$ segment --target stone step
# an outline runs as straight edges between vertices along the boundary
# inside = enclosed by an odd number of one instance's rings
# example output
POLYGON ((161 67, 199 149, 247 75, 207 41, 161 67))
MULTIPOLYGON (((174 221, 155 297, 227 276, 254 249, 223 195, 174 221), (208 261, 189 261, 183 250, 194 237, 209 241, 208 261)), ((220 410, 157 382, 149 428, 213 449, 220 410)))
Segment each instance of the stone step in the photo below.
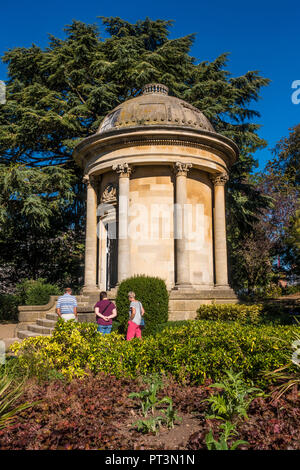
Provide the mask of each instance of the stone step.
POLYGON ((45 336, 49 336, 51 335, 46 335, 42 333, 39 333, 26 330, 21 330, 17 332, 18 338, 23 339, 30 338, 28 337, 45 336))
MULTIPOLYGON (((85 308, 87 309, 80 309, 78 312, 79 321, 92 321, 86 319, 93 319, 93 321, 95 317, 94 310, 90 308, 85 308)), ((46 320, 50 320, 55 322, 59 319, 58 318, 57 314, 51 313, 47 313, 46 316, 46 320)))
POLYGON ((46 315, 46 319, 49 320, 55 321, 56 322, 58 318, 58 315, 55 313, 47 313, 46 315))
POLYGON ((19 330, 27 330, 28 328, 28 323, 24 324, 26 323, 19 323, 21 324, 17 325, 16 332, 19 330))
POLYGON ((50 328, 54 328, 56 324, 56 320, 44 319, 37 319, 36 322, 36 324, 41 326, 50 328))
POLYGON ((91 313, 79 313, 78 316, 79 322, 88 322, 95 323, 95 314, 90 312, 91 313))
POLYGON ((201 304, 211 304, 213 300, 207 300, 199 299, 193 300, 195 299, 170 299, 169 302, 169 310, 172 311, 186 311, 186 310, 190 311, 194 310, 195 312, 199 308, 201 304))
POLYGON ((89 296, 82 295, 78 295, 77 297, 76 295, 77 302, 89 302, 89 296))
POLYGON ((94 303, 93 305, 89 305, 81 307, 78 307, 77 310, 78 313, 93 313, 94 311, 94 303))
POLYGON ((35 324, 31 325, 28 325, 28 331, 44 335, 51 335, 54 329, 52 326, 51 328, 35 324))

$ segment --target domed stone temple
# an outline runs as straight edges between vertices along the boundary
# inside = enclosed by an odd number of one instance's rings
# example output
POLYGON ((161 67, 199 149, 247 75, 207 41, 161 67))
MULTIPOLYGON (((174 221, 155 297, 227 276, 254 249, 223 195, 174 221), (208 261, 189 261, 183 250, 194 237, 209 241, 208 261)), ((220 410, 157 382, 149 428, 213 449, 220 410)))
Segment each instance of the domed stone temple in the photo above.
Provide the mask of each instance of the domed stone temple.
POLYGON ((169 95, 167 87, 161 84, 149 84, 144 87, 141 95, 126 101, 111 111, 105 118, 95 134, 81 141, 74 151, 74 159, 84 170, 84 181, 87 186, 86 240, 85 257, 85 281, 83 293, 94 297, 101 290, 110 290, 112 299, 119 283, 130 276, 143 274, 159 277, 165 281, 170 294, 170 319, 193 318, 200 303, 222 302, 236 302, 236 297, 228 282, 225 212, 225 188, 230 167, 238 157, 238 149, 233 141, 215 132, 214 128, 201 111, 182 100, 169 95))

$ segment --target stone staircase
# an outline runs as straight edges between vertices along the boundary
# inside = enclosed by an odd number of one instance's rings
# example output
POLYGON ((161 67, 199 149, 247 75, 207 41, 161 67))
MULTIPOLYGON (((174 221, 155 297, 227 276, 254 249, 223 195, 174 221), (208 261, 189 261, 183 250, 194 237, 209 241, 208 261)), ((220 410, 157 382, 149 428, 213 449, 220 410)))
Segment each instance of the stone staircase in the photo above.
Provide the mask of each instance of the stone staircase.
MULTIPOLYGON (((58 318, 56 312, 56 303, 59 296, 51 296, 49 303, 44 306, 23 306, 19 307, 19 323, 16 330, 16 340, 36 336, 51 336, 58 318)), ((91 322, 95 322, 94 305, 99 299, 99 294, 87 296, 85 295, 76 295, 77 303, 78 320, 81 322, 87 321, 91 322)), ((115 298, 114 292, 109 295, 111 299, 115 298)))
POLYGON ((34 324, 30 324, 22 327, 22 330, 17 330, 17 338, 23 339, 34 336, 50 336, 54 330, 57 319, 57 315, 54 313, 47 313, 45 318, 38 318, 34 324))

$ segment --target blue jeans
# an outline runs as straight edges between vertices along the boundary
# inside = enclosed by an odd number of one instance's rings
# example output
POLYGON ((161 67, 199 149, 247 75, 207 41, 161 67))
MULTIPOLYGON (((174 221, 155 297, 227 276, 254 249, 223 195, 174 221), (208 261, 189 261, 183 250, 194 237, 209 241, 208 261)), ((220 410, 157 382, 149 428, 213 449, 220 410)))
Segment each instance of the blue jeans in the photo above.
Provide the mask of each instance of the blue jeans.
POLYGON ((98 329, 97 327, 98 332, 102 333, 103 335, 111 333, 112 325, 98 325, 98 329))

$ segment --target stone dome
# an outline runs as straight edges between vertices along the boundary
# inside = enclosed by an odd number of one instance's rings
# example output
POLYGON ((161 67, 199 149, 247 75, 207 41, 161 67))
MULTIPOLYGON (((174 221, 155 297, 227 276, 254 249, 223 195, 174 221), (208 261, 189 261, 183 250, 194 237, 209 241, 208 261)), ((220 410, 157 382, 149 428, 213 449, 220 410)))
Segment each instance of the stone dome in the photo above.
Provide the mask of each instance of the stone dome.
POLYGON ((152 83, 144 86, 142 95, 128 100, 118 106, 107 115, 102 122, 96 134, 100 134, 119 129, 134 128, 149 126, 172 127, 176 126, 211 132, 215 132, 214 128, 201 111, 183 100, 168 95, 168 89, 165 85, 152 83))

